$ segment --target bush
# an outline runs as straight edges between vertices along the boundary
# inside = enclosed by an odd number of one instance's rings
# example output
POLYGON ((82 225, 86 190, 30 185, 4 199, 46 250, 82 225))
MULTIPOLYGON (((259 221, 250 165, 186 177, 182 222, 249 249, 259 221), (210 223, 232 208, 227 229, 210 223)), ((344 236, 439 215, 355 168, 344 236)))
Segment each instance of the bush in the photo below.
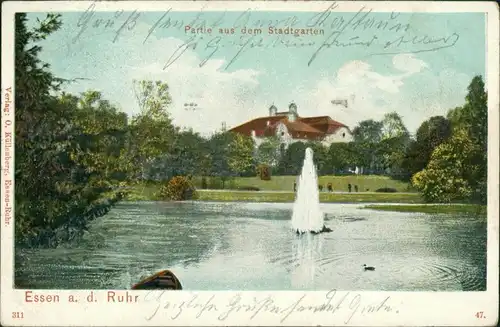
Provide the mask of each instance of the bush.
POLYGON ((194 186, 189 179, 183 176, 177 176, 172 178, 169 182, 160 189, 160 195, 161 199, 168 200, 179 201, 192 199, 196 197, 196 192, 194 186))
POLYGON ((260 191, 260 188, 253 186, 240 186, 236 188, 238 189, 236 190, 249 191, 260 191))
POLYGON ((262 164, 258 166, 257 170, 257 174, 260 178, 262 180, 271 180, 271 170, 269 166, 264 164, 262 164))
POLYGON ((472 191, 467 181, 459 177, 455 177, 458 175, 450 169, 447 171, 446 169, 442 170, 436 170, 431 168, 427 168, 415 174, 412 178, 412 182, 416 189, 420 191, 423 197, 426 202, 436 202, 447 203, 459 201, 462 201, 470 197, 472 191))
POLYGON ((398 191, 394 188, 384 187, 385 188, 380 188, 375 191, 376 192, 390 193, 394 193, 398 191))
POLYGON ((480 150, 471 140, 466 130, 457 130, 449 140, 436 147, 432 153, 430 161, 425 169, 412 176, 412 185, 419 191, 426 202, 439 202, 446 203, 469 200, 474 192, 473 186, 480 177, 478 173, 480 170, 480 166, 476 164, 477 160, 482 154, 480 150))

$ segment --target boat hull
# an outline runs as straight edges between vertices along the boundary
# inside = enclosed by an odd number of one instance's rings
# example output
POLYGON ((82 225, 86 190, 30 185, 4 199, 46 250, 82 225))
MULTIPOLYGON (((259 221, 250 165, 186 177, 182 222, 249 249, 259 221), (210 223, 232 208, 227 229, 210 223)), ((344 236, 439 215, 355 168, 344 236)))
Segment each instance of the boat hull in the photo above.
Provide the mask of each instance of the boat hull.
POLYGON ((174 273, 169 270, 163 270, 147 278, 132 286, 132 289, 137 290, 155 290, 153 289, 162 290, 160 289, 167 290, 182 290, 182 285, 178 278, 176 277, 174 273))

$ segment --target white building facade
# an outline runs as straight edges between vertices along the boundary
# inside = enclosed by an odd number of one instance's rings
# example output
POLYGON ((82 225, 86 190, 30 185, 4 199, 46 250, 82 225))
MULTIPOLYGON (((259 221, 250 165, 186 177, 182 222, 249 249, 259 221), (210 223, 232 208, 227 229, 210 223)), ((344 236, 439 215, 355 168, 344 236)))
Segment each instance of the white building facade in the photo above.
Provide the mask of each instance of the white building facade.
POLYGON ((346 125, 334 120, 328 116, 306 117, 299 117, 296 103, 291 103, 287 112, 279 112, 276 106, 272 105, 269 109, 269 116, 254 119, 231 129, 231 131, 251 136, 254 140, 257 147, 268 138, 272 137, 276 137, 282 147, 287 147, 291 144, 297 142, 305 142, 314 141, 319 142, 328 147, 331 143, 348 142, 353 141, 352 131, 346 125))

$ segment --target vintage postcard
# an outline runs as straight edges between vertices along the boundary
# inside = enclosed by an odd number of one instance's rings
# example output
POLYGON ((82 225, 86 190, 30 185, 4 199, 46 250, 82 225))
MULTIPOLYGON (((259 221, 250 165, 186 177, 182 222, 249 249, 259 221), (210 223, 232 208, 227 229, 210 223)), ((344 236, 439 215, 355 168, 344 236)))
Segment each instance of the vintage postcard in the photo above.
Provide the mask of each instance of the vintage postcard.
POLYGON ((171 325, 404 326, 494 326, 498 322, 499 226, 499 10, 494 2, 262 2, 116 1, 78 2, 13 1, 2 4, 2 72, 1 323, 7 326, 167 326, 171 325))

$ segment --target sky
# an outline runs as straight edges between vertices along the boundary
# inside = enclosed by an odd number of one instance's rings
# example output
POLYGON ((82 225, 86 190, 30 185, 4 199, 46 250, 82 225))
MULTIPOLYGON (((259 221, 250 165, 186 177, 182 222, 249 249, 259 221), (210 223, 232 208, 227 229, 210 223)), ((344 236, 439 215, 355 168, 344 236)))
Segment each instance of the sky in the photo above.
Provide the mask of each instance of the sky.
MULTIPOLYGON (((229 129, 251 119, 267 115, 272 103, 284 112, 291 101, 296 102, 300 116, 326 115, 351 127, 366 119, 381 120, 384 114, 395 111, 399 113, 410 132, 414 132, 423 121, 435 115, 445 115, 449 109, 463 104, 468 84, 475 75, 485 75, 485 16, 481 13, 375 13, 366 8, 357 12, 341 12, 336 8, 319 12, 174 12, 96 12, 91 8, 85 12, 62 13, 62 28, 41 42, 41 59, 49 64, 56 76, 77 80, 66 87, 66 91, 76 93, 91 89, 101 91, 104 97, 132 116, 139 112, 132 85, 133 80, 160 80, 168 83, 173 102, 169 109, 175 124, 206 134, 219 130, 224 121, 229 129), (269 33, 269 25, 277 28, 310 29, 309 33, 316 31, 318 35, 278 35, 269 33), (333 99, 350 99, 348 108, 331 104, 333 99), (261 28, 262 33, 257 35, 243 33, 242 28, 250 29, 261 28), (186 110, 185 103, 197 103, 197 110, 186 110), (191 33, 198 28, 205 29, 200 33, 191 33)), ((45 14, 37 13, 28 15, 32 23, 45 14)))

